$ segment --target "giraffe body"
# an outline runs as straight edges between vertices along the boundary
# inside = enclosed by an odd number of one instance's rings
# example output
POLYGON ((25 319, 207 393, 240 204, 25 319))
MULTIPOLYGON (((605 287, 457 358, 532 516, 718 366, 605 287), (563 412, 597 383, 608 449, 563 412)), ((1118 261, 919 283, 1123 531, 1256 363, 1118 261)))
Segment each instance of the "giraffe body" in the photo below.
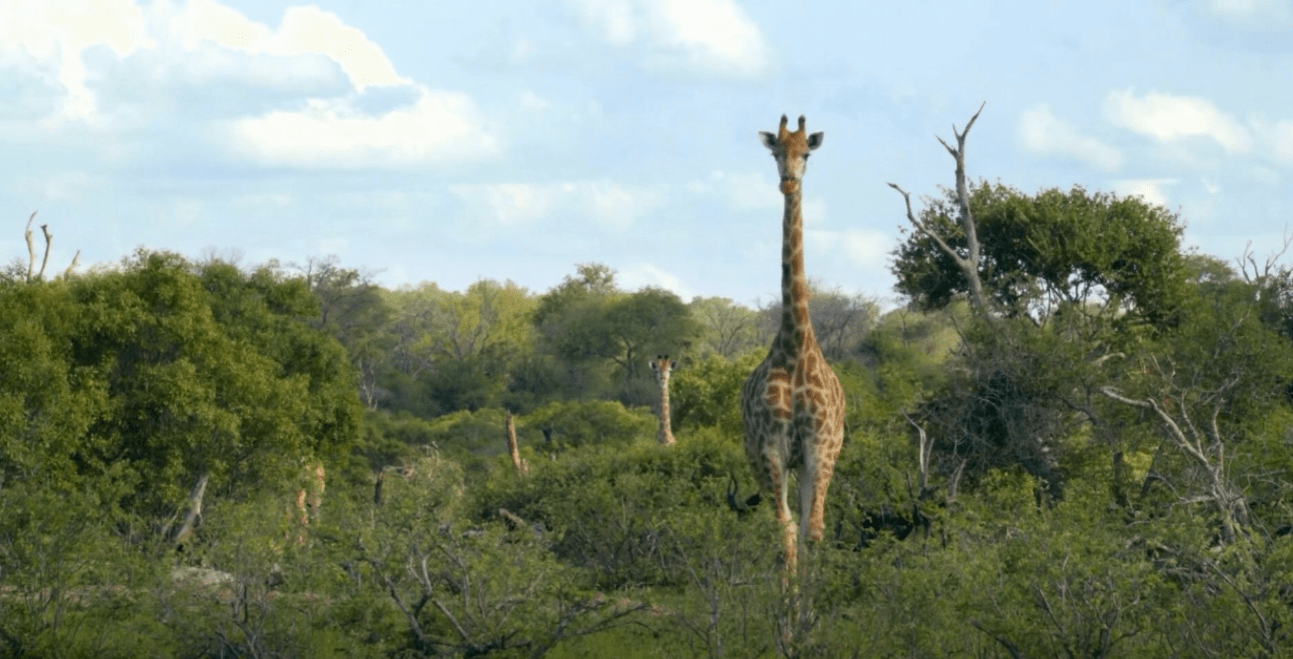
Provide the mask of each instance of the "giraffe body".
POLYGON ((823 357, 811 325, 808 306, 808 284, 803 265, 803 240, 800 185, 809 151, 821 145, 822 133, 806 135, 804 117, 800 117, 798 131, 786 131, 787 118, 782 116, 779 134, 760 133, 761 139, 777 160, 785 202, 783 221, 782 278, 782 317, 778 332, 764 361, 755 369, 741 390, 746 454, 761 489, 772 494, 777 519, 783 528, 787 572, 794 571, 797 561, 797 544, 823 539, 825 496, 843 440, 845 399, 838 378, 823 357), (790 509, 790 471, 798 473, 801 528, 796 525, 790 509))
POLYGON ((668 355, 657 355, 656 359, 649 362, 650 367, 655 375, 661 389, 661 404, 659 414, 659 426, 657 438, 660 443, 668 446, 675 443, 675 439, 672 433, 669 403, 669 381, 671 373, 677 366, 677 361, 670 361, 668 355))

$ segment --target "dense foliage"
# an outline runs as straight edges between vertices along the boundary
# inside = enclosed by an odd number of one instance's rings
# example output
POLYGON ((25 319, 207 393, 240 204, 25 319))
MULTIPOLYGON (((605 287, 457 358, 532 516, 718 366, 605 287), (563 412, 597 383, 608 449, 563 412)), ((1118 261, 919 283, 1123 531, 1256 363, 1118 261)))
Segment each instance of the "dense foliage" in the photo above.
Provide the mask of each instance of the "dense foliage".
MULTIPOLYGON (((40 282, 16 267, 0 286, 0 656, 423 657, 1285 656, 1293 614, 1293 274, 1275 258, 1227 263, 1180 249, 1180 219, 1159 207, 1080 189, 1032 194, 980 183, 972 196, 985 256, 979 273, 992 306, 970 309, 964 272, 921 233, 907 235, 892 264, 911 306, 882 313, 872 299, 816 288, 811 315, 848 398, 847 435, 828 498, 826 541, 808 549, 792 597, 783 591, 779 531, 768 507, 748 504, 754 486, 741 445, 739 390, 775 331, 776 308, 753 309, 719 297, 682 300, 663 289, 622 290, 609 267, 587 263, 545 294, 485 279, 458 293, 427 284, 390 291, 332 259, 250 268, 142 250, 113 268, 40 282), (660 392, 644 362, 659 352, 680 359, 670 395, 676 445, 655 442, 660 392), (524 473, 506 455, 508 414, 514 421, 524 473)), ((935 199, 922 216, 955 239, 953 198, 935 199)))

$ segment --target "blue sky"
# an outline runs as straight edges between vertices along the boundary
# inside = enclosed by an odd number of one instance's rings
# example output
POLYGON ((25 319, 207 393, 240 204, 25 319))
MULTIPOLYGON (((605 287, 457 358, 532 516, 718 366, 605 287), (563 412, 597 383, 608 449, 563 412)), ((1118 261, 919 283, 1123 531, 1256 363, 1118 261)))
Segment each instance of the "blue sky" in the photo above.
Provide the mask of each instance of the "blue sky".
POLYGON ((429 280, 458 291, 480 278, 510 279, 541 293, 585 261, 608 263, 626 288, 661 285, 685 297, 722 295, 749 304, 773 298, 779 283, 780 202, 774 163, 755 136, 786 115, 807 115, 809 130, 826 132, 804 180, 808 275, 828 286, 894 301, 887 260, 904 222, 902 198, 885 184, 896 181, 918 198, 952 183, 952 161, 934 137, 949 138, 986 101, 967 146, 970 177, 1001 181, 1027 191, 1075 185, 1142 196, 1181 212, 1189 246, 1231 260, 1251 241, 1259 256, 1279 246, 1293 208, 1293 0, 1222 0, 910 2, 683 0, 580 0, 449 2, 325 2, 307 5, 269 0, 0 0, 0 219, 0 257, 25 256, 21 227, 33 209, 56 236, 50 267, 63 267, 80 248, 84 264, 115 262, 139 245, 199 256, 211 248, 249 264, 335 254, 348 266, 380 271, 376 280, 390 287, 429 280))

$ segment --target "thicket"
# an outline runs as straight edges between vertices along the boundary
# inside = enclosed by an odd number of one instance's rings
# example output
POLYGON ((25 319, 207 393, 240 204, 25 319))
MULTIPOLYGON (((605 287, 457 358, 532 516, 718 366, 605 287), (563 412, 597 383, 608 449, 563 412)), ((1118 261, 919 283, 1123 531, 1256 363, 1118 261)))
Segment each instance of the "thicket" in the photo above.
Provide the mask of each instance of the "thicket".
POLYGON ((848 397, 847 436, 828 498, 826 541, 809 549, 795 599, 782 593, 779 533, 770 510, 744 503, 754 487, 741 444, 738 391, 775 331, 776 308, 752 309, 718 297, 684 301, 662 289, 621 290, 607 267, 588 263, 545 294, 486 279, 459 293, 427 284, 387 291, 333 259, 252 267, 141 250, 113 267, 49 278, 16 264, 0 282, 0 655, 41 657, 428 657, 1285 656, 1293 610, 1293 273, 1274 256, 1244 255, 1235 265, 1180 248, 1181 219, 1160 207, 1077 188, 1028 193, 980 181, 928 201, 895 251, 892 268, 909 306, 883 313, 867 298, 817 289, 812 317, 848 397), (676 446, 655 444, 657 390, 645 361, 660 352, 681 358, 671 394, 676 446), (505 452, 505 417, 513 413, 528 475, 518 474, 505 452), (981 247, 971 250, 966 217, 981 247))

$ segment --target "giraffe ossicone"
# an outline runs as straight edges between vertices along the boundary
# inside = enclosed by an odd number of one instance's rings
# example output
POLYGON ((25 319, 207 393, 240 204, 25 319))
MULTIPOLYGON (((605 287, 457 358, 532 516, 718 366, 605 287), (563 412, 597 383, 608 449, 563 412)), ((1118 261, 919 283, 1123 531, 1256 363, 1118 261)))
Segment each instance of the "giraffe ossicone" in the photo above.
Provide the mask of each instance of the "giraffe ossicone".
POLYGON ((806 134, 804 116, 799 117, 797 131, 787 130, 788 118, 783 114, 777 134, 759 132, 760 140, 776 159, 784 199, 781 269, 782 314, 778 330, 765 360, 754 370, 742 388, 742 411, 745 428, 745 453, 761 489, 771 494, 777 519, 783 529, 787 573, 794 573, 797 563, 797 546, 809 540, 820 541, 824 534, 824 511, 826 492, 843 442, 845 399, 839 380, 822 355, 811 324, 808 305, 809 289, 804 267, 802 201, 801 184, 809 154, 823 143, 823 133, 806 134), (798 471, 800 527, 796 525, 790 510, 790 471, 798 471))

